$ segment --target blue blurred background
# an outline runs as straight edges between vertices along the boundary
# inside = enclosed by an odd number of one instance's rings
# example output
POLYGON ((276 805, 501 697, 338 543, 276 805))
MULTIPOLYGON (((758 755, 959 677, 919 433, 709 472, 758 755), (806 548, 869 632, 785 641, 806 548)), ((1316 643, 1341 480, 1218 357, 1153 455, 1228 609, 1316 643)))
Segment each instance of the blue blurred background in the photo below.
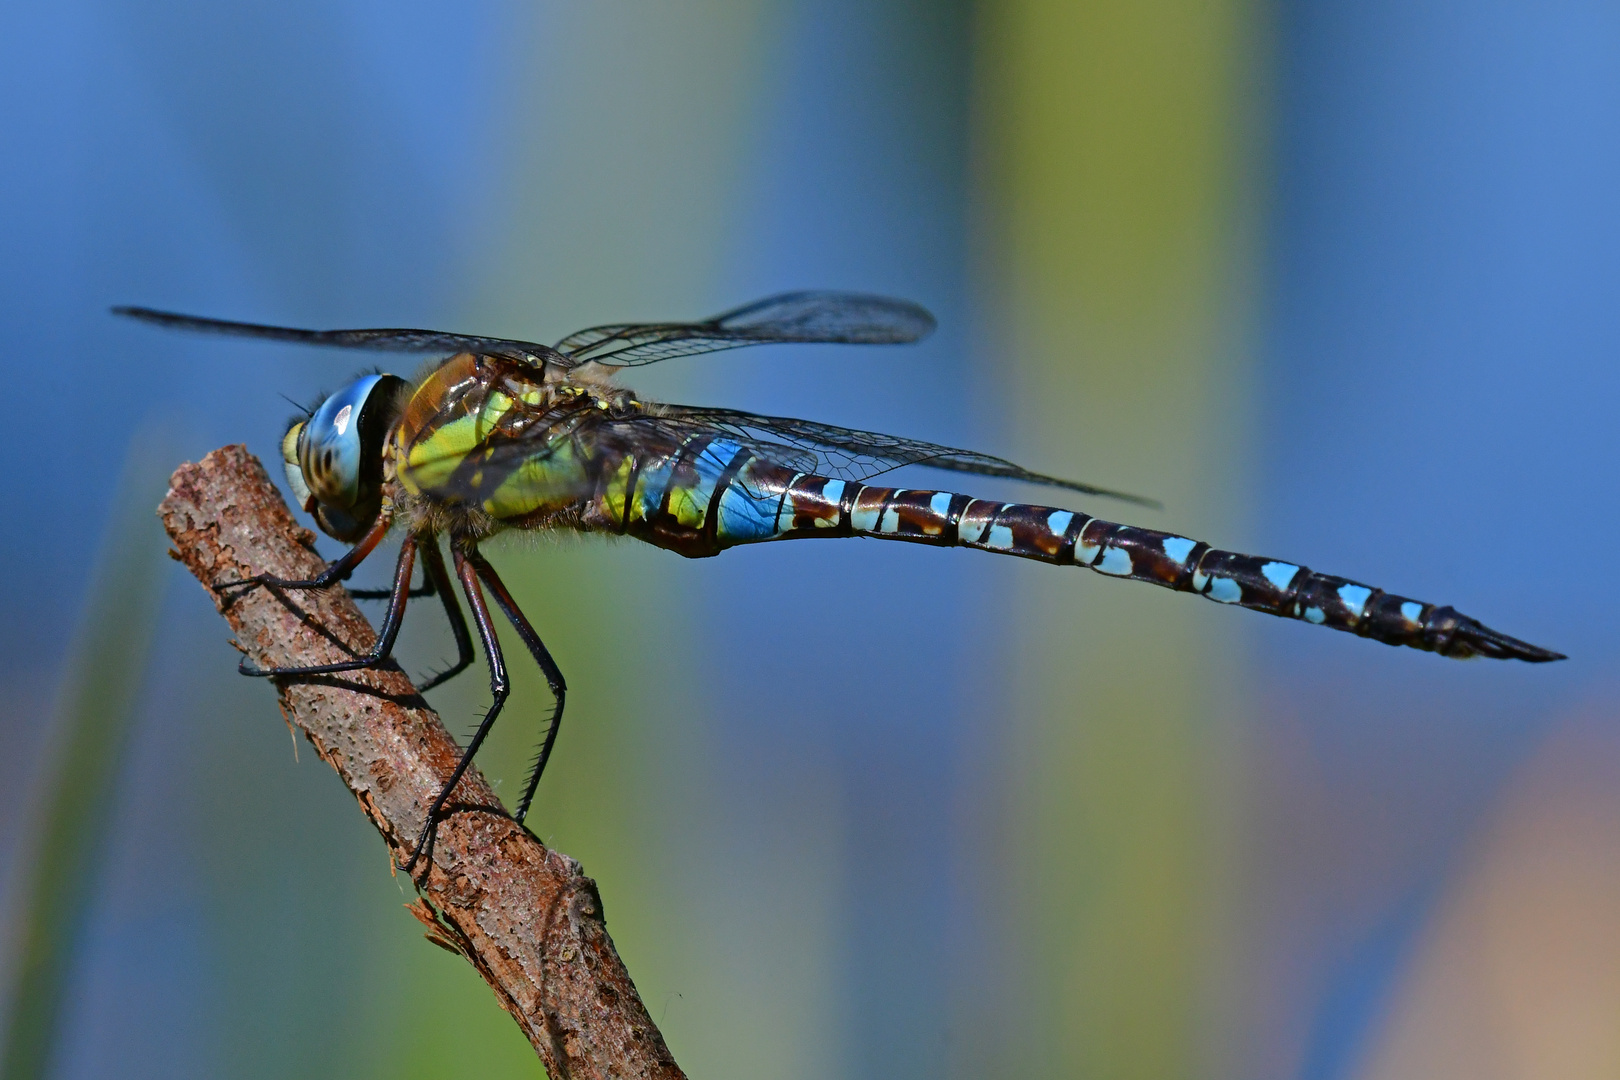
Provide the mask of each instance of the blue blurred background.
MULTIPOLYGON (((1455 606, 1573 659, 1561 665, 1459 664, 1035 564, 880 544, 779 545, 694 563, 638 546, 512 538, 491 551, 570 678, 569 718, 531 823, 599 879, 615 939, 677 1058, 693 1077, 1599 1077, 1620 1073, 1620 705, 1612 566, 1620 303, 1620 11, 1611 4, 1022 0, 696 0, 688 4, 64 3, 9 8, 0 42, 0 307, 14 407, 4 431, 5 617, 0 623, 0 833, 9 1063, 45 1060, 51 1076, 540 1076, 530 1049, 467 964, 424 944, 382 848, 327 767, 290 743, 268 687, 237 678, 224 628, 196 584, 167 562, 152 510, 172 465, 233 441, 271 458, 291 408, 343 383, 363 357, 159 334, 105 314, 117 302, 303 326, 417 325, 550 340, 594 322, 698 317, 785 287, 857 288, 919 299, 940 316, 940 333, 914 350, 751 350, 638 371, 644 394, 792 414, 978 447, 1046 470, 1161 497, 1165 512, 1085 506, 1455 606)), ((511 793, 547 700, 538 677, 521 672, 518 700, 480 764, 511 793)), ((433 698, 455 731, 468 731, 485 698, 470 676, 433 698)), ((419 616, 402 646, 413 671, 447 656, 448 634, 419 616)))

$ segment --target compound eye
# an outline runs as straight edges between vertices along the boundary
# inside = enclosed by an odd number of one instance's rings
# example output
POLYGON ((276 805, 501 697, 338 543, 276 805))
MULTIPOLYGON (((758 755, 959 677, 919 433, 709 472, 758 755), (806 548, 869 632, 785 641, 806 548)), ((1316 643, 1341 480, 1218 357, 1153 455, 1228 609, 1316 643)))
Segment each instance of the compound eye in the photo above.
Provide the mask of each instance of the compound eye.
POLYGON ((300 458, 300 450, 307 424, 301 421, 292 426, 283 438, 282 449, 284 468, 288 483, 300 507, 307 512, 314 512, 316 502, 305 481, 300 458))
POLYGON ((387 376, 371 375, 357 380, 324 401, 304 426, 297 447, 299 463, 307 489, 320 504, 337 509, 351 509, 360 498, 363 452, 359 420, 370 394, 387 376))

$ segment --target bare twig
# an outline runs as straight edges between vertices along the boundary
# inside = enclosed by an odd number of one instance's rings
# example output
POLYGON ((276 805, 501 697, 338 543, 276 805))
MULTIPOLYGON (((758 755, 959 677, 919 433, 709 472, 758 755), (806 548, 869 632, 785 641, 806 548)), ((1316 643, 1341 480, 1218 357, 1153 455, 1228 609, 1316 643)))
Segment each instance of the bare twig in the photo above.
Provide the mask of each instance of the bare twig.
MULTIPOLYGON (((468 958, 533 1044, 552 1079, 683 1077, 643 1004, 606 931, 600 895, 575 860, 547 848, 513 821, 475 767, 457 786, 450 817, 440 825, 434 856, 413 912, 429 929, 429 940, 468 958)), ((391 663, 383 669, 277 682, 282 708, 349 787, 399 863, 408 857, 432 799, 456 763, 460 749, 402 672, 391 663)), ((257 459, 240 446, 227 446, 177 470, 159 512, 179 558, 205 586, 263 573, 294 579, 310 578, 323 567, 309 531, 296 524, 257 459)), ((340 661, 367 650, 375 635, 343 589, 280 594, 261 588, 211 594, 254 665, 309 665, 340 661)))

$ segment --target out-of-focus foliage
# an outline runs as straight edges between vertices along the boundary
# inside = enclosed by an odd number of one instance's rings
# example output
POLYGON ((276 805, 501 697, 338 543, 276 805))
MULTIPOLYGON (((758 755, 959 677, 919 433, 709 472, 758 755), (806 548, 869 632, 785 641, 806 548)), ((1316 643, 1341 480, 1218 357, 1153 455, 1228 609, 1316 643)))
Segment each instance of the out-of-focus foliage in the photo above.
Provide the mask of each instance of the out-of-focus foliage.
POLYGON ((85 914, 100 885, 99 865, 106 852, 106 832, 99 824, 116 784, 149 652, 162 581, 159 538, 150 527, 151 510, 164 491, 172 443, 150 423, 139 432, 118 474, 119 485, 100 554, 89 575, 90 590, 59 702, 51 718, 42 765, 31 786, 34 804, 18 839, 22 866, 8 904, 14 941, 13 991, 4 1027, 0 1073, 9 1080, 47 1075, 64 1036, 63 1007, 78 939, 85 929, 85 914))

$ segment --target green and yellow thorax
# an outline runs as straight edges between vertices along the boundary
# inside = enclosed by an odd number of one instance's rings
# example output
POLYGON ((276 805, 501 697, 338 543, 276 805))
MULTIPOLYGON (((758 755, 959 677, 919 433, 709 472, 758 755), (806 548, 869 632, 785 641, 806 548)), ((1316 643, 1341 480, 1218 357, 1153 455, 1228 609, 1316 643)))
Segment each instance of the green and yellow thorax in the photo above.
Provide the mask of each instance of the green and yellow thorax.
POLYGON ((396 501, 421 513, 456 517, 491 531, 504 525, 533 524, 536 518, 568 509, 593 489, 599 453, 582 435, 603 418, 630 414, 642 407, 629 394, 604 382, 549 372, 519 361, 464 353, 444 362, 421 379, 405 403, 386 448, 387 468, 398 488, 396 501))

